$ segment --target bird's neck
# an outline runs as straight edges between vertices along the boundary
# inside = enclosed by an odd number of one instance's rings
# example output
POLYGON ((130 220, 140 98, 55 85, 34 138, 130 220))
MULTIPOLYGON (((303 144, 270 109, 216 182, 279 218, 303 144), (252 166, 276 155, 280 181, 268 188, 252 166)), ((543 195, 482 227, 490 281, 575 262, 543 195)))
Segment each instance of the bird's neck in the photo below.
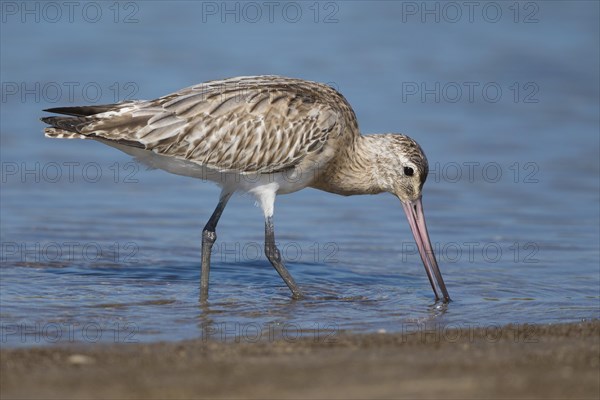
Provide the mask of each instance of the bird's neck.
POLYGON ((337 194, 343 195, 374 194, 389 191, 381 181, 380 170, 378 163, 380 158, 382 135, 358 135, 353 138, 353 142, 347 146, 341 146, 334 158, 329 162, 317 179, 311 186, 318 189, 337 194))

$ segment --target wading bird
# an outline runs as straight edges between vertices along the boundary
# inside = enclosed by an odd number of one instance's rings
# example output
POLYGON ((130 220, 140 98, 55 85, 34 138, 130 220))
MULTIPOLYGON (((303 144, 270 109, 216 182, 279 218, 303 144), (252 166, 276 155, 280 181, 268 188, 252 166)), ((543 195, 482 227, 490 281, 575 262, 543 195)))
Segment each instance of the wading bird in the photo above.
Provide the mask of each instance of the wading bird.
POLYGON ((401 134, 383 134, 361 135, 354 111, 344 97, 330 86, 310 81, 273 76, 249 76, 207 82, 149 101, 136 100, 107 105, 55 108, 44 111, 66 115, 41 118, 50 126, 45 129, 46 137, 93 139, 123 151, 150 166, 176 174, 215 181, 222 189, 219 201, 202 234, 201 271, 201 297, 206 300, 208 292, 211 249, 216 239, 216 226, 233 192, 246 192, 253 195, 264 212, 265 222, 265 255, 290 289, 294 298, 300 298, 302 293, 284 265, 279 251, 275 244, 273 216, 275 195, 291 193, 309 187, 341 195, 391 193, 399 198, 407 217, 436 299, 450 300, 430 242, 421 201, 422 188, 428 173, 428 162, 421 148, 413 139, 401 134))

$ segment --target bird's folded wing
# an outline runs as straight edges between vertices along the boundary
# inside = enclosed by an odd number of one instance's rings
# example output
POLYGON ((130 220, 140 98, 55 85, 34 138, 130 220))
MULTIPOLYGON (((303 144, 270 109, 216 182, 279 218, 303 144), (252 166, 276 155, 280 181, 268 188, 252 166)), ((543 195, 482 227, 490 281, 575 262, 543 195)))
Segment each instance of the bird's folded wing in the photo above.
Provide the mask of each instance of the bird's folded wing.
MULTIPOLYGON (((302 81, 297 84, 289 80, 279 82, 263 77, 262 81, 227 80, 210 82, 182 90, 152 101, 142 102, 131 102, 125 106, 88 117, 79 117, 78 133, 147 149, 159 154, 183 159, 223 171, 270 173, 287 169, 296 165, 309 154, 322 151, 328 139, 341 134, 348 119, 343 113, 349 110, 337 107, 336 101, 346 103, 344 98, 328 86, 317 84, 308 85, 302 81)), ((355 119, 350 108, 350 119, 355 119)))

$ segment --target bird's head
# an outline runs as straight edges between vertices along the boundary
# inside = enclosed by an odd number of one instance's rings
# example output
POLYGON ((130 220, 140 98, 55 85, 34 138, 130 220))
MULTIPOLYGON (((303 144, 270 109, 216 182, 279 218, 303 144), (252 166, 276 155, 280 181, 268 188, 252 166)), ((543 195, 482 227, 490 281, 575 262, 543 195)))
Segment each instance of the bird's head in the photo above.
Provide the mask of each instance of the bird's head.
POLYGON ((393 154, 389 156, 392 176, 390 192, 395 195, 403 202, 407 202, 414 201, 421 197, 422 189, 427 177, 429 171, 427 158, 418 143, 409 137, 401 134, 390 134, 389 137, 389 146, 388 150, 393 154))

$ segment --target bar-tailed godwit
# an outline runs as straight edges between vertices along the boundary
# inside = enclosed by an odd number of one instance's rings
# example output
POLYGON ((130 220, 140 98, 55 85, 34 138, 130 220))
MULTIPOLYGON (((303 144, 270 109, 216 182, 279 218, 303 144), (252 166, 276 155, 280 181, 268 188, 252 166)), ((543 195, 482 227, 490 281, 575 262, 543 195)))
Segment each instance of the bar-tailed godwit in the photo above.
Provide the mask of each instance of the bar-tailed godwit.
POLYGON ((46 117, 41 120, 51 126, 45 129, 46 137, 93 139, 128 153, 144 163, 176 174, 215 181, 222 189, 219 202, 202 233, 201 273, 201 298, 207 299, 211 250, 216 238, 217 224, 228 201, 235 191, 253 194, 262 209, 265 219, 265 255, 296 298, 302 297, 301 291, 284 265, 279 251, 275 244, 273 219, 275 196, 310 187, 341 195, 376 194, 388 191, 399 198, 407 217, 436 299, 450 300, 431 245, 424 217, 421 199, 422 188, 428 173, 428 162, 421 148, 413 139, 401 134, 383 134, 361 135, 354 111, 344 97, 330 86, 310 81, 273 76, 250 76, 207 82, 149 101, 136 100, 107 105, 55 108, 44 111, 66 115, 46 117))

